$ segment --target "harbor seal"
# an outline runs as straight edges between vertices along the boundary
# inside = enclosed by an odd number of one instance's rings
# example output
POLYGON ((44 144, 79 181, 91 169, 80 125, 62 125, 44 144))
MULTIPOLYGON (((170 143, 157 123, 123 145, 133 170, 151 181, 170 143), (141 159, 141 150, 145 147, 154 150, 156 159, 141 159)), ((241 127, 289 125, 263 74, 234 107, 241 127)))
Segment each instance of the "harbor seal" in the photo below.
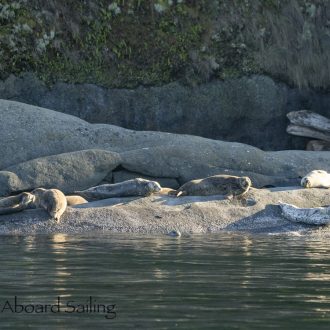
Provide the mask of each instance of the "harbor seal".
POLYGON ((42 208, 46 210, 52 218, 59 222, 62 215, 65 211, 67 207, 67 200, 64 194, 60 190, 56 189, 48 189, 38 188, 31 191, 34 196, 33 207, 38 208, 42 208))
POLYGON ((88 200, 94 200, 105 199, 115 197, 145 196, 148 196, 154 193, 161 191, 161 187, 159 183, 155 181, 152 181, 140 178, 137 178, 114 184, 105 184, 97 186, 81 191, 75 191, 74 193, 87 199, 88 200))
POLYGON ((15 196, 7 197, 0 200, 0 215, 16 213, 17 212, 22 211, 28 208, 30 204, 34 201, 34 195, 27 192, 23 192, 15 196))
POLYGON ((242 197, 248 191, 251 186, 251 182, 250 178, 246 177, 242 177, 226 175, 216 175, 201 179, 193 180, 186 183, 179 188, 176 195, 177 197, 182 196, 199 196, 220 195, 224 195, 228 199, 235 197, 242 197))
POLYGON ((168 236, 180 238, 181 236, 181 232, 179 230, 175 230, 175 229, 171 231, 167 234, 168 236))
POLYGON ((70 196, 66 196, 67 204, 67 206, 71 206, 83 204, 88 203, 88 201, 84 198, 80 196, 74 195, 68 195, 70 196))
POLYGON ((311 225, 330 225, 330 207, 326 207, 304 208, 300 208, 294 205, 285 203, 279 202, 282 211, 282 215, 288 220, 295 222, 305 223, 311 225))
POLYGON ((330 188, 330 174, 323 170, 314 170, 310 172, 307 175, 301 179, 301 186, 305 188, 330 188))

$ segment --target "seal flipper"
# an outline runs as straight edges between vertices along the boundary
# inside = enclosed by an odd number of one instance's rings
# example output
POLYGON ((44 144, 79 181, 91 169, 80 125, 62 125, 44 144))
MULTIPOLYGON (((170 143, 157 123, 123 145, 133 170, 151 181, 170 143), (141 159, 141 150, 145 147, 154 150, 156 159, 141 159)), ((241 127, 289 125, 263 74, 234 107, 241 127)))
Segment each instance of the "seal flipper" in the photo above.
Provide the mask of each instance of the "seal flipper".
POLYGON ((178 192, 177 190, 170 188, 161 188, 161 191, 160 191, 155 194, 161 195, 176 196, 178 192))
POLYGON ((187 192, 185 191, 179 191, 176 195, 176 197, 178 197, 183 196, 181 197, 186 196, 187 196, 187 192))

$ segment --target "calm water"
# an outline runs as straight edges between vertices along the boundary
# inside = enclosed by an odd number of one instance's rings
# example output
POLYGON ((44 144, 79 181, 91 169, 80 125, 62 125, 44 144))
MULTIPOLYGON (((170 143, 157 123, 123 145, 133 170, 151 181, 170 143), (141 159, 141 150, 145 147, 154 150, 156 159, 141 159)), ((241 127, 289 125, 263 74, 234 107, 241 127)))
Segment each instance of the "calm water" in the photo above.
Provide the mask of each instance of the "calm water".
POLYGON ((0 311, 0 329, 94 329, 254 329, 258 328, 307 329, 330 329, 330 241, 305 237, 222 235, 183 237, 179 238, 117 235, 70 236, 64 235, 42 236, 1 236, 0 311), (20 313, 14 312, 14 295, 17 295, 17 304, 27 309, 20 313), (53 305, 53 312, 44 310, 44 304, 56 304, 60 296, 60 307, 53 305), (92 300, 92 311, 88 311, 90 295, 92 300), (37 312, 30 314, 31 308, 39 308, 37 312), (115 319, 106 319, 114 316, 113 311, 117 313, 115 319), (103 308, 109 308, 109 314, 103 308))

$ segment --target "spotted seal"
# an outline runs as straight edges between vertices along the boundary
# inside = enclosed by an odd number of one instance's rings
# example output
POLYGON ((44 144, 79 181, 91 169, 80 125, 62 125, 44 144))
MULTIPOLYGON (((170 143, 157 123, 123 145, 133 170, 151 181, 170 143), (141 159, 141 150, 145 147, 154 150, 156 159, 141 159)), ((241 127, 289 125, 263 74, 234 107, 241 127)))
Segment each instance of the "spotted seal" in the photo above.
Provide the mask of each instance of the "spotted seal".
POLYGON ((87 199, 88 200, 95 200, 116 197, 144 196, 148 196, 154 193, 161 191, 161 187, 159 183, 155 181, 152 181, 140 178, 137 178, 114 184, 106 184, 100 185, 81 191, 75 191, 74 193, 87 199))
POLYGON ((282 211, 282 215, 287 219, 291 221, 296 222, 303 223, 311 225, 330 225, 330 207, 324 207, 304 208, 300 208, 294 205, 281 202, 279 202, 282 211))
POLYGON ((301 179, 301 186, 305 188, 330 188, 330 174, 327 172, 323 170, 314 170, 310 172, 307 175, 301 179))
POLYGON ((176 196, 200 196, 219 195, 223 195, 229 199, 235 197, 242 197, 249 190, 251 186, 251 182, 250 178, 246 176, 242 177, 226 175, 216 175, 202 179, 198 179, 190 181, 181 186, 177 191, 176 196))
POLYGON ((12 196, 4 198, 0 200, 0 215, 9 214, 10 214, 22 211, 28 208, 31 203, 33 203, 34 199, 35 198, 33 194, 27 192, 23 192, 15 196, 12 196))
POLYGON ((46 210, 52 218, 59 222, 62 215, 65 211, 67 207, 67 200, 64 194, 60 190, 56 189, 48 189, 38 188, 31 191, 34 196, 33 207, 38 208, 42 208, 46 210))

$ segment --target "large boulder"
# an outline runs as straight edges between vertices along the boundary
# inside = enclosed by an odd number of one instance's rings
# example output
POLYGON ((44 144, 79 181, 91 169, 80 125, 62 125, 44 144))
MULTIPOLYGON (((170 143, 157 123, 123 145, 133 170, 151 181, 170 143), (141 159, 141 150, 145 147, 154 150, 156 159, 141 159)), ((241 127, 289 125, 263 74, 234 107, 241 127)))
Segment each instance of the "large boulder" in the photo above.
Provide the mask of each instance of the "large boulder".
MULTIPOLYGON (((2 156, 0 159, 0 170, 12 165, 40 157, 75 151, 95 148, 96 149, 105 149, 119 152, 147 147, 176 144, 183 140, 190 140, 198 142, 201 138, 168 133, 154 132, 139 132, 105 124, 90 124, 76 117, 58 112, 18 102, 4 100, 0 100, 0 153, 2 156)), ((213 140, 203 139, 207 141, 213 140)))
POLYGON ((177 178, 182 183, 195 179, 217 174, 246 175, 250 177, 255 187, 296 185, 299 184, 299 178, 314 169, 321 169, 330 170, 330 152, 324 152, 289 151, 273 152, 264 152, 259 149, 244 144, 199 139, 198 144, 195 139, 187 140, 175 145, 139 149, 122 153, 122 166, 128 170, 147 174, 154 177, 161 176, 177 178))
POLYGON ((120 164, 120 156, 116 153, 104 150, 85 150, 68 153, 66 153, 45 157, 39 158, 25 162, 9 167, 4 171, 0 171, 0 196, 5 196, 20 191, 28 191, 38 187, 51 188, 56 188, 61 190, 65 193, 70 193, 76 190, 82 190, 98 184, 115 168, 120 164))
POLYGON ((166 133, 161 132, 135 131, 105 124, 91 124, 72 116, 49 110, 11 101, 0 100, 0 155, 0 169, 5 169, 9 166, 40 157, 86 149, 103 149, 120 153, 122 159, 121 164, 126 170, 154 177, 177 178, 182 183, 193 178, 231 171, 242 173, 255 174, 254 180, 261 181, 266 180, 266 185, 273 185, 273 179, 278 184, 284 179, 297 179, 313 169, 321 169, 330 171, 330 152, 291 151, 265 152, 257 148, 244 144, 212 140, 195 136, 166 133))
POLYGON ((40 157, 85 149, 89 149, 92 143, 88 142, 85 128, 87 128, 84 121, 74 117, 68 116, 64 116, 54 111, 45 111, 45 109, 40 108, 20 103, 0 100, 0 153, 2 156, 0 159, 0 170, 9 166, 40 157))

